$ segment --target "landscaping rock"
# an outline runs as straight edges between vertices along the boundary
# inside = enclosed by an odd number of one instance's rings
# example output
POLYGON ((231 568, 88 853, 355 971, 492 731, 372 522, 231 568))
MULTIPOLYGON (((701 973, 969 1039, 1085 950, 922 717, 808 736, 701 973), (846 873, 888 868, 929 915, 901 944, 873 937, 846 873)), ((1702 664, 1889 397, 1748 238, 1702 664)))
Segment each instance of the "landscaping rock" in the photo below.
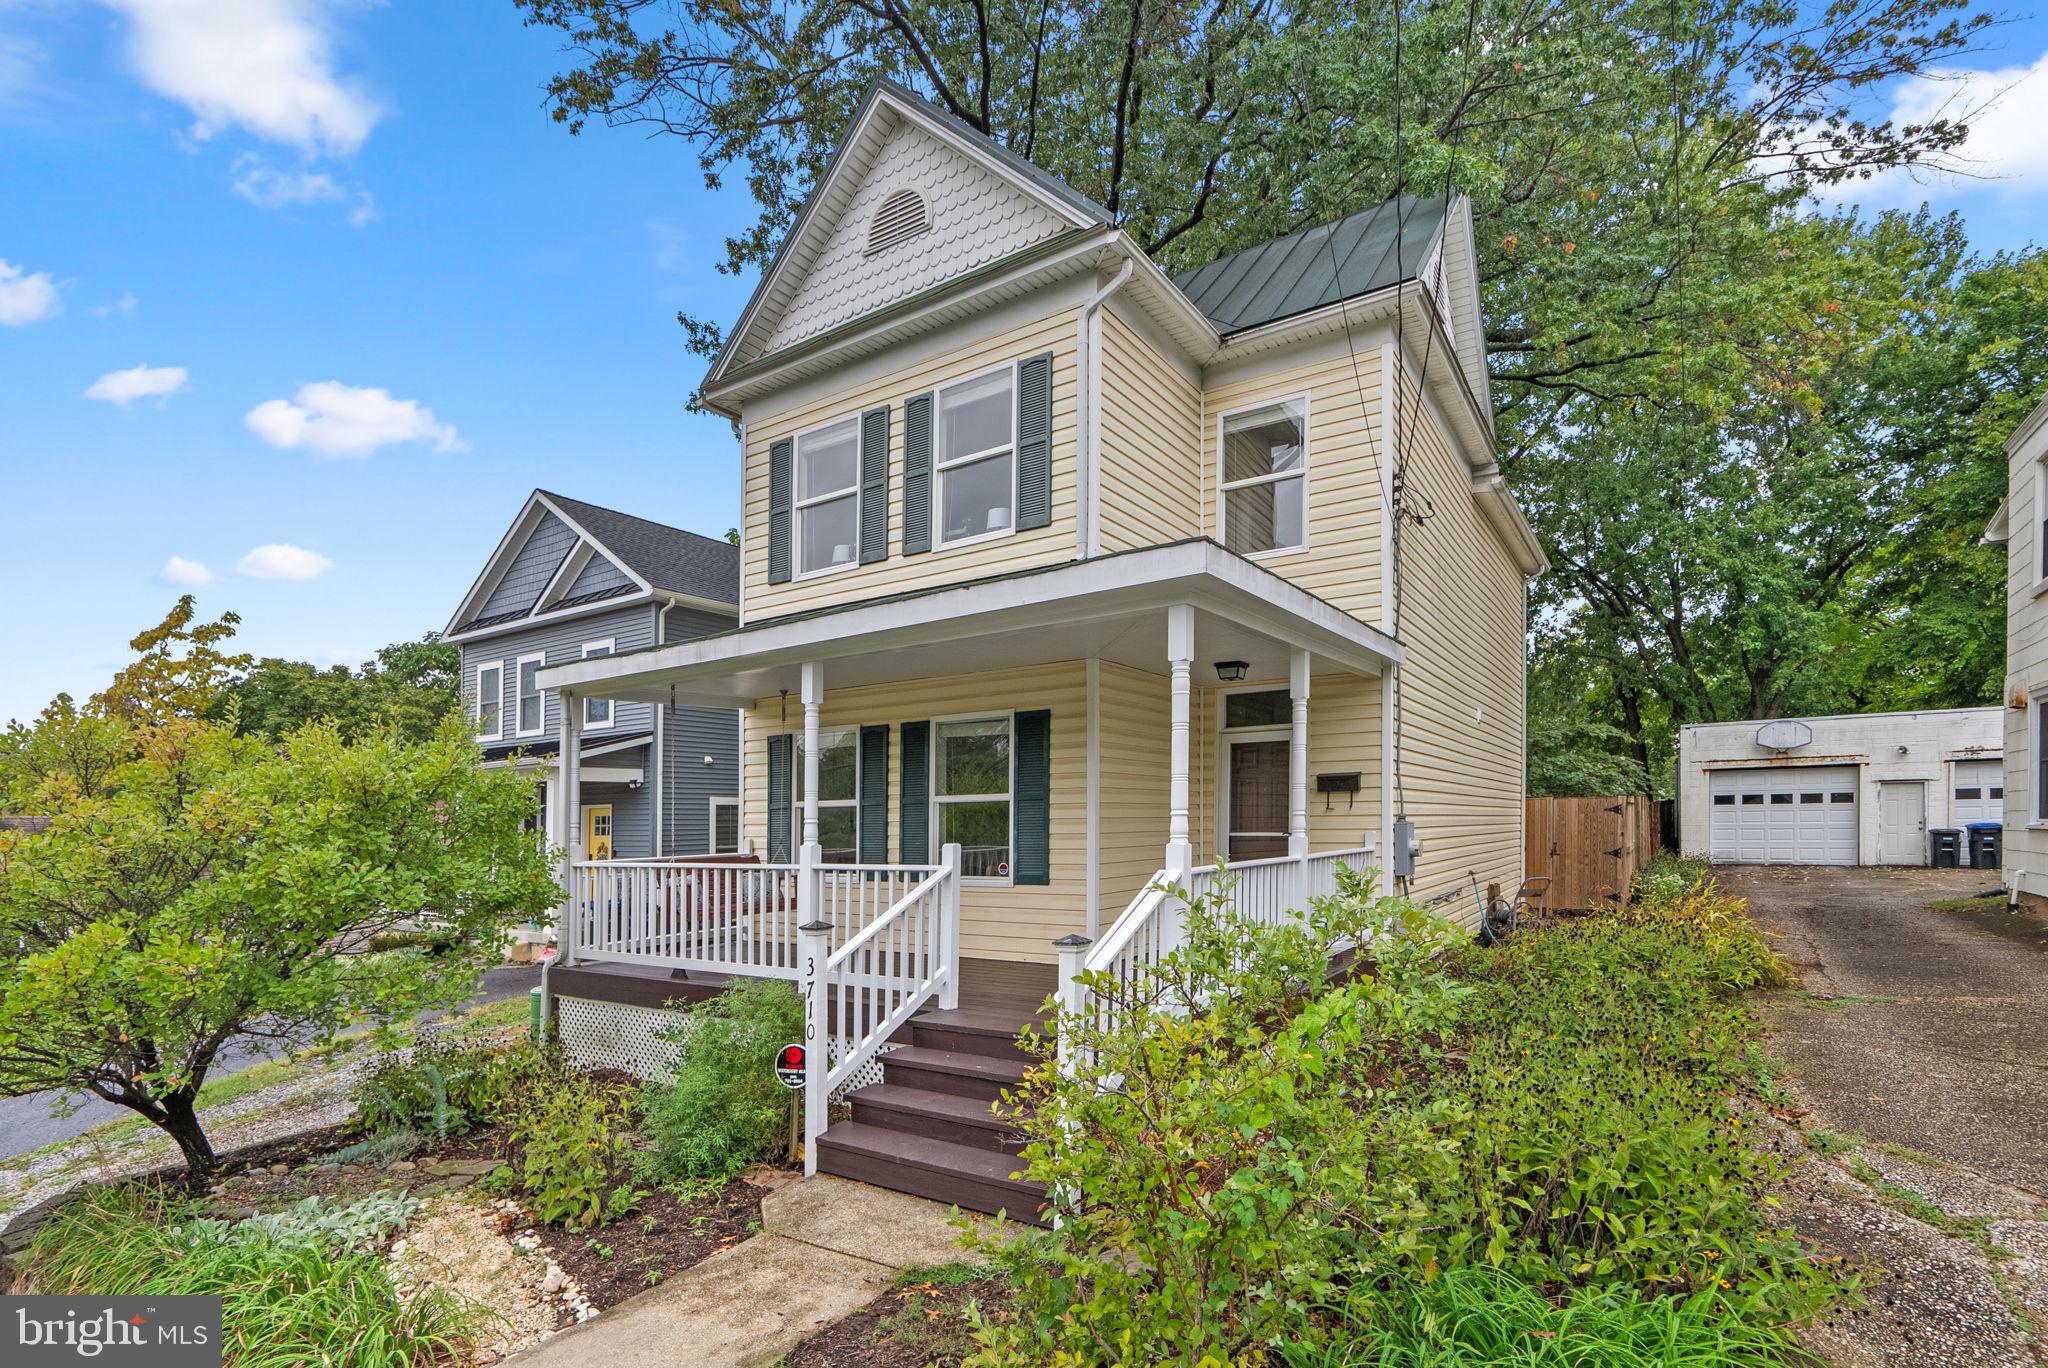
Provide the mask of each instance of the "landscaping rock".
POLYGON ((487 1207, 453 1195, 429 1203, 412 1221, 403 1240, 392 1244, 392 1270, 404 1296, 416 1296, 431 1285, 474 1300, 492 1314, 480 1318, 480 1337, 475 1356, 485 1363, 530 1347, 553 1334, 562 1320, 553 1298, 542 1291, 533 1261, 520 1257, 498 1231, 494 1213, 487 1207))
POLYGON ((391 1162, 387 1167, 387 1171, 393 1173, 410 1173, 418 1170, 419 1165, 411 1160, 402 1159, 391 1162))
POLYGON ((2002 1220, 1991 1223, 1988 1233, 1992 1246, 2010 1252, 2014 1257, 2000 1265, 2000 1274, 2009 1295, 2048 1325, 2048 1222, 2033 1220, 2002 1220))

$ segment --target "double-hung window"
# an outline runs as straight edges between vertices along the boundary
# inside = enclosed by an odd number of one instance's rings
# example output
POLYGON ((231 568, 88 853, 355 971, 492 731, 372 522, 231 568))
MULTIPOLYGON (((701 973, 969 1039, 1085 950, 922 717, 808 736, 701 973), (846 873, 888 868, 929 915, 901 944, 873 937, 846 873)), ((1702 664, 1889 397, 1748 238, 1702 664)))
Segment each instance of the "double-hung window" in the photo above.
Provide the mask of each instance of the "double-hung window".
MULTIPOLYGON (((819 840, 825 864, 849 864, 858 862, 859 841, 858 776, 858 728, 844 728, 819 731, 819 840)), ((792 787, 796 804, 794 820, 801 838, 802 807, 805 799, 804 737, 799 732, 791 749, 796 770, 792 787)))
POLYGON ((492 662, 479 666, 477 673, 475 712, 479 740, 496 741, 502 737, 503 662, 492 662))
POLYGON ((732 854, 739 852, 740 832, 740 812, 737 796, 715 796, 709 799, 709 840, 711 854, 732 854))
POLYGON ((515 722, 517 735, 523 737, 541 734, 545 729, 544 697, 537 681, 537 673, 544 663, 544 652, 517 657, 516 666, 517 696, 515 722))
POLYGON ((799 574, 814 574, 856 564, 860 537, 860 423, 855 416, 797 436, 794 455, 796 540, 799 574))
POLYGON ((1221 520, 1226 548, 1247 555, 1305 547, 1308 400, 1303 395, 1224 414, 1220 419, 1220 462, 1221 520))
POLYGON ((1015 427, 1016 423, 1015 366, 1006 366, 996 371, 942 388, 936 396, 933 450, 938 485, 934 505, 938 518, 936 542, 942 545, 1008 533, 1015 523, 1015 427))
POLYGON ((962 848, 962 875, 968 877, 1008 880, 1011 875, 1012 833, 1012 720, 1007 716, 935 722, 934 727, 933 802, 937 809, 936 844, 959 843, 962 848))
MULTIPOLYGON (((586 698, 584 704, 584 723, 587 729, 602 729, 610 727, 613 721, 613 702, 604 698, 586 698)), ((612 655, 615 649, 615 639, 606 639, 583 644, 582 655, 585 659, 612 655)))

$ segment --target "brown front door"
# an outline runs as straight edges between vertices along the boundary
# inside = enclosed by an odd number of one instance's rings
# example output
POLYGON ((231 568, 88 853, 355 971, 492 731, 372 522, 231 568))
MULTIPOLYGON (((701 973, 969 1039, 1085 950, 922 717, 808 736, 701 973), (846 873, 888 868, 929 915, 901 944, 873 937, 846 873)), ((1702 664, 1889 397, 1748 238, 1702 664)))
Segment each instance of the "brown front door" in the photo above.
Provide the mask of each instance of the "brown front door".
POLYGON ((1287 832, 1290 741, 1282 739, 1231 741, 1228 771, 1228 859, 1239 861, 1287 855, 1287 832))

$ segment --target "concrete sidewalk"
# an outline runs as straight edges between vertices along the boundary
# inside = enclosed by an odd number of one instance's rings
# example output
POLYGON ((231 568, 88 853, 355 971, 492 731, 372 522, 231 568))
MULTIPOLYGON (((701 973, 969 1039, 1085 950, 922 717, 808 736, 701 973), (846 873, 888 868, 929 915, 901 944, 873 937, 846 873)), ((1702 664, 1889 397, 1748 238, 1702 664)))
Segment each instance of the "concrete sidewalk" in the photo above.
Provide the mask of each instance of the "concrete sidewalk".
POLYGON ((969 1256, 958 1245, 949 1209, 925 1200, 821 1175, 789 1185, 763 1199, 763 1232, 707 1259, 631 1300, 507 1360, 524 1368, 671 1368, 681 1362, 696 1368, 745 1368, 773 1363, 812 1333, 866 1305, 904 1268, 958 1261, 969 1256))

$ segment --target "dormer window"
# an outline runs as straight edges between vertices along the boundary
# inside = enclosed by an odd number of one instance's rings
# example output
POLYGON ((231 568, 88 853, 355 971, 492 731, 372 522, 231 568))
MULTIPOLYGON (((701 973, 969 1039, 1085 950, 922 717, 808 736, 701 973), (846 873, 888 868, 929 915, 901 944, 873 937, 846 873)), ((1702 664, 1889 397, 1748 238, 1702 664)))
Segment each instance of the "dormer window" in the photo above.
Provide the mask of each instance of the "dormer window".
POLYGON ((930 213, 924 198, 914 190, 902 189, 892 193, 883 200, 871 219, 865 253, 870 256, 878 254, 924 233, 931 227, 930 213))

